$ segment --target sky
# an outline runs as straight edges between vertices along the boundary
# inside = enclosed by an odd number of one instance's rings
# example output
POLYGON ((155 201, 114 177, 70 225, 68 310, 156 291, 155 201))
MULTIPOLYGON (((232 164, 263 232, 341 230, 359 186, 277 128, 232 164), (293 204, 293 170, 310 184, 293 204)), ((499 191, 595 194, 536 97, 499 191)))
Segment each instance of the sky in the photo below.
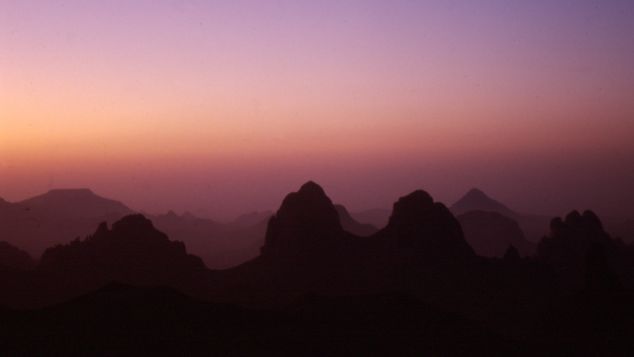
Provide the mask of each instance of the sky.
POLYGON ((121 200, 133 208, 150 212, 187 211, 224 219, 249 211, 278 208, 283 196, 308 180, 320 182, 332 199, 354 210, 390 206, 398 197, 420 187, 448 204, 476 186, 519 211, 561 215, 569 210, 591 208, 601 214, 634 214, 634 2, 629 0, 521 1, 516 0, 264 1, 60 1, 0 0, 0 197, 13 202, 56 188, 87 187, 101 195, 121 200))

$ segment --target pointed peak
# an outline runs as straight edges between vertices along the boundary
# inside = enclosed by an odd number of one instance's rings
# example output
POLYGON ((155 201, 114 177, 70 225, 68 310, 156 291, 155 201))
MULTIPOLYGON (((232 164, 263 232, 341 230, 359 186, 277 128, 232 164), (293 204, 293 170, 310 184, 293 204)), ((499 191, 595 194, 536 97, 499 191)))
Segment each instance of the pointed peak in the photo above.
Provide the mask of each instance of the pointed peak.
POLYGON ((497 212, 511 218, 519 216, 518 214, 499 202, 489 196, 481 190, 477 188, 472 188, 456 202, 451 206, 451 210, 456 214, 460 214, 476 210, 497 212))

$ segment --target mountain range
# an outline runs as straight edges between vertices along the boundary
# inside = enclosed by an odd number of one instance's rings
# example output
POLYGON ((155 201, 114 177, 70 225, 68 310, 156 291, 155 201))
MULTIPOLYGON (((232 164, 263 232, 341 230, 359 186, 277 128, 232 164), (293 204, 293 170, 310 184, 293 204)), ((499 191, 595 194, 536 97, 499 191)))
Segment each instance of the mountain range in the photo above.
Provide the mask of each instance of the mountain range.
MULTIPOLYGON (((35 267, 0 265, 0 332, 5 350, 40 352, 88 351, 96 345, 106 351, 138 352, 148 348, 151 340, 165 341, 152 345, 160 350, 234 354, 285 349, 300 354, 337 354, 373 352, 410 354, 425 351, 451 355, 470 353, 531 354, 540 353, 603 354, 617 355, 633 338, 630 326, 634 315, 630 304, 634 283, 634 247, 607 234, 599 217, 591 211, 569 213, 565 218, 552 219, 533 256, 523 258, 512 243, 500 258, 497 250, 490 257, 478 255, 464 233, 463 226, 449 208, 421 189, 397 198, 386 225, 365 237, 345 230, 340 211, 319 185, 309 181, 284 198, 278 210, 268 220, 261 250, 251 259, 232 268, 211 270, 182 243, 163 233, 145 215, 129 214, 112 223, 99 223, 87 237, 47 248, 35 267), (574 330, 576 343, 563 346, 561 341, 570 341, 574 330)), ((459 216, 508 227, 505 232, 518 232, 518 225, 501 214, 484 211, 470 211, 459 216)), ((4 246, 14 256, 21 256, 15 248, 4 246)), ((171 214, 169 219, 193 219, 171 214)))
MULTIPOLYGON (((20 202, 12 203, 0 199, 0 240, 25 250, 32 258, 39 259, 45 249, 54 245, 66 243, 92 233, 95 227, 103 222, 110 224, 123 217, 136 212, 120 202, 102 197, 87 189, 57 189, 20 202)), ((237 217, 233 222, 223 223, 185 213, 180 215, 171 211, 165 214, 146 215, 159 229, 175 239, 185 242, 191 251, 202 258, 208 267, 216 269, 234 266, 257 256, 263 243, 267 224, 272 212, 253 212, 237 217)), ((377 230, 373 226, 359 223, 353 219, 343 205, 337 205, 337 210, 340 214, 344 228, 360 235, 367 235, 377 230)))

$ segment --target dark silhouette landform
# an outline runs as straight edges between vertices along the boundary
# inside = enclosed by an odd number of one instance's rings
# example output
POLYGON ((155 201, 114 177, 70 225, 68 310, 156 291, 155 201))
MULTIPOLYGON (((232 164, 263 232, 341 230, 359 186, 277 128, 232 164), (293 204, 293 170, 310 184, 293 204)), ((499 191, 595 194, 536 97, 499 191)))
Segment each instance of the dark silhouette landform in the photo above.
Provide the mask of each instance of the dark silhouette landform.
POLYGON ((0 202, 0 220, 3 234, 0 252, 0 345, 8 355, 126 354, 305 355, 624 355, 632 351, 634 312, 634 246, 607 233, 599 217, 591 211, 569 213, 565 218, 552 218, 537 245, 526 239, 517 214, 478 191, 471 191, 450 209, 420 189, 397 199, 384 226, 359 223, 343 206, 335 205, 318 184, 309 181, 285 197, 276 213, 243 217, 232 223, 252 233, 247 238, 232 237, 224 224, 186 214, 169 213, 151 217, 135 213, 116 201, 102 199, 88 190, 56 191, 19 203, 0 202), (213 270, 204 262, 234 247, 245 262, 225 261, 227 268, 213 270), (23 249, 40 247, 41 242, 53 242, 35 261, 23 249), (100 218, 88 234, 61 238, 100 218))

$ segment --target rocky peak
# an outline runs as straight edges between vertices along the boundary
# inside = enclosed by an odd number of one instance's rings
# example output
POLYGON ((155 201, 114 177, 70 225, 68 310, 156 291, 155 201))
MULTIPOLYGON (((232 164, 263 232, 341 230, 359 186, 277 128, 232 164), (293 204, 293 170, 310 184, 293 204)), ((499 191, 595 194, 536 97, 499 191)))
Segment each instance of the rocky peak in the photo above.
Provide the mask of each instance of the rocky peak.
POLYGON ((608 234, 604 231, 603 226, 599 218, 594 212, 587 210, 582 214, 575 210, 566 215, 565 220, 558 217, 551 220, 550 229, 550 238, 556 239, 559 238, 568 238, 585 241, 596 240, 601 240, 609 238, 608 234))
POLYGON ((434 203, 432 198, 426 191, 418 190, 402 197, 394 204, 392 213, 388 225, 413 224, 417 223, 424 216, 434 209, 434 203))
POLYGON ((417 190, 399 199, 394 205, 393 211, 387 226, 381 233, 396 245, 396 249, 418 258, 425 257, 442 259, 456 257, 467 257, 474 256, 473 250, 465 240, 459 223, 450 211, 441 202, 434 202, 433 198, 425 191, 417 190))
POLYGON ((279 254, 286 255, 304 254, 314 250, 322 249, 339 240, 344 233, 335 207, 322 188, 316 183, 310 181, 302 185, 298 191, 287 195, 278 211, 269 221, 266 236, 266 241, 261 253, 265 255, 275 255, 279 254))

